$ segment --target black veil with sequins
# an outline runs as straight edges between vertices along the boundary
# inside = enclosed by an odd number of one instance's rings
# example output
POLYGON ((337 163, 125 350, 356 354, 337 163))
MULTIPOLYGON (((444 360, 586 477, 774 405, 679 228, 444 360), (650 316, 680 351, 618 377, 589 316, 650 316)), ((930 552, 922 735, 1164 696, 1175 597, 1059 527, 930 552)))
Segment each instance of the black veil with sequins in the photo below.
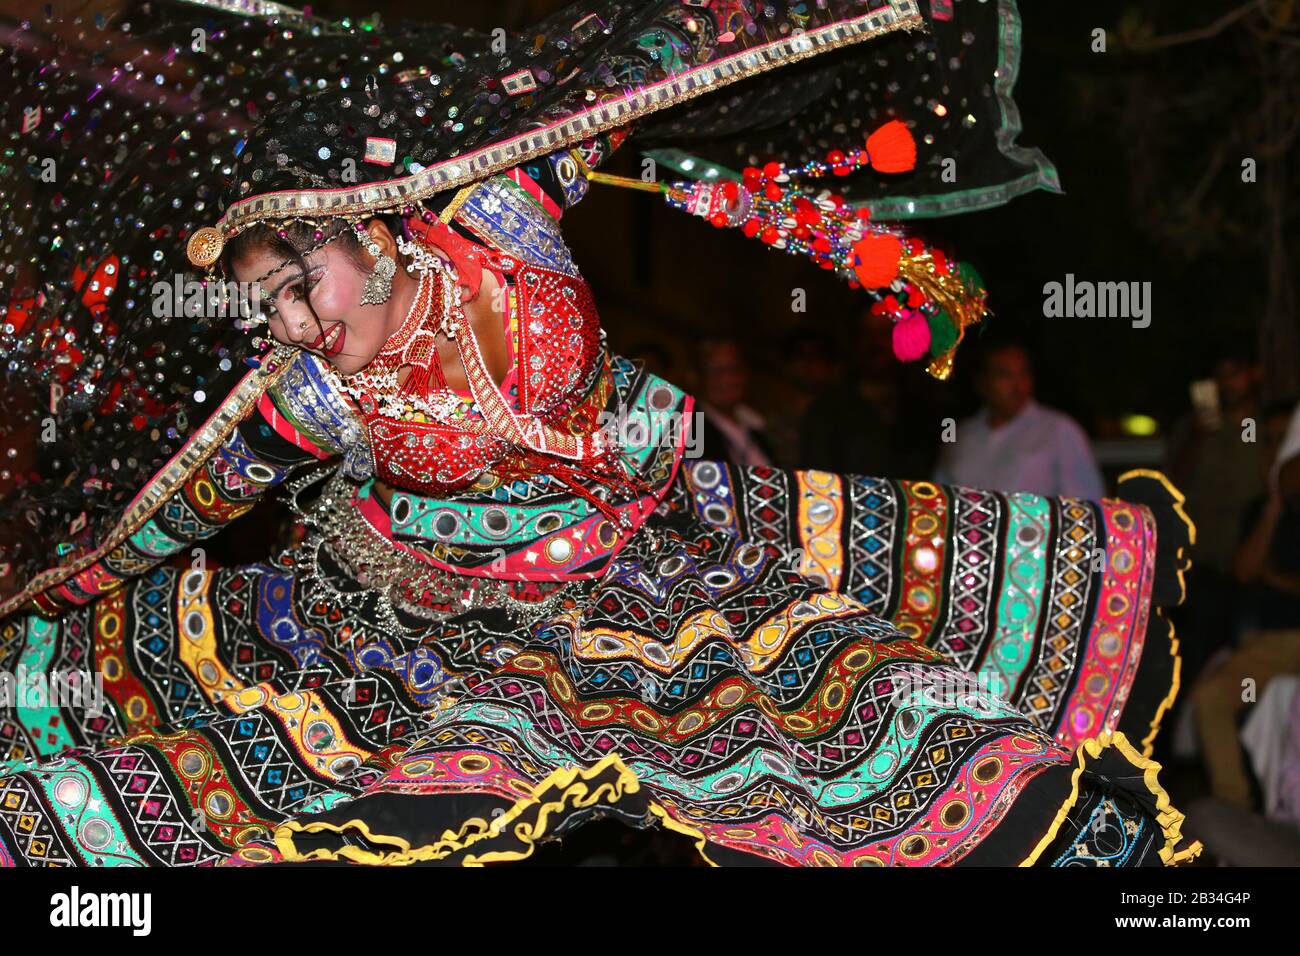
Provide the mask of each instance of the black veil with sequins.
MULTIPOLYGON (((26 20, 2 16, 4 100, 0 107, 0 366, 0 597, 15 592, 35 572, 99 540, 130 500, 238 380, 258 346, 232 322, 185 313, 196 276, 185 258, 185 240, 194 229, 215 222, 227 202, 252 192, 331 185, 343 158, 363 159, 359 146, 370 133, 397 141, 392 165, 356 162, 360 181, 387 179, 563 118, 605 91, 635 87, 660 78, 698 30, 780 30, 779 16, 797 27, 803 4, 664 0, 574 3, 529 29, 504 37, 441 24, 326 22, 259 0, 200 3, 148 0, 106 19, 39 13, 26 20), (306 119, 311 104, 355 100, 355 111, 306 119), (501 81, 526 65, 535 88, 520 95, 501 81)), ((897 115, 909 122, 923 148, 917 171, 889 182, 871 176, 836 184, 880 218, 935 216, 995 205, 1028 188, 1055 188, 1055 173, 1039 152, 1014 146, 1019 124, 1010 93, 1015 77, 1017 23, 1013 0, 921 3, 931 30, 891 34, 751 78, 642 119, 631 141, 666 167, 660 178, 700 175, 773 159, 801 162, 830 148, 858 145, 864 132, 897 115), (941 158, 955 158, 962 173, 953 184, 942 175, 941 158)))

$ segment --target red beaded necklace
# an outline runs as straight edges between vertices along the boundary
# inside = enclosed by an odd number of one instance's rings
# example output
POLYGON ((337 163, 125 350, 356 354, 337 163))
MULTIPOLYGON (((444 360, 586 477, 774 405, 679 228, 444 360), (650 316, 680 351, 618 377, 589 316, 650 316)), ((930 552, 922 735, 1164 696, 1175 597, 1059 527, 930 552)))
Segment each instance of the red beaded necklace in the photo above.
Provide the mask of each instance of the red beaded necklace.
POLYGON ((418 409, 431 391, 447 388, 437 355, 437 335, 442 334, 452 338, 452 325, 456 317, 453 311, 461 308, 455 296, 446 295, 446 283, 438 272, 430 270, 421 272, 415 296, 402 324, 365 368, 351 375, 339 377, 344 390, 358 400, 364 395, 378 400, 408 398, 418 409), (399 383, 399 371, 406 366, 411 367, 406 380, 399 383), (443 309, 433 308, 441 298, 443 309))

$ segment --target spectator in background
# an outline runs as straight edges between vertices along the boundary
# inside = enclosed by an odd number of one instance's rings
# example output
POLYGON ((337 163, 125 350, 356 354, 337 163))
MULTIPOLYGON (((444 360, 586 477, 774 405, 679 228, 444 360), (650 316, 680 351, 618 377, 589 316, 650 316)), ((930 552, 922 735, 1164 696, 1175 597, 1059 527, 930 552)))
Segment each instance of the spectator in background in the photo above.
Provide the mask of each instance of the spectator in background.
POLYGON ((747 363, 737 342, 727 338, 709 338, 700 343, 698 357, 699 386, 697 396, 703 417, 702 458, 723 460, 738 466, 772 466, 774 461, 763 418, 746 403, 750 377, 747 363))
POLYGON ((917 438, 934 434, 928 422, 917 420, 927 412, 930 403, 904 394, 905 367, 892 354, 892 319, 864 310, 859 326, 859 336, 851 372, 846 381, 835 383, 809 405, 801 421, 798 466, 840 473, 918 479, 930 473, 931 442, 917 438))
POLYGON ((1242 589, 1233 575, 1242 517, 1248 504, 1265 491, 1264 466, 1259 442, 1246 440, 1244 421, 1258 416, 1261 370, 1249 345, 1234 341, 1214 344, 1210 369, 1214 386, 1194 393, 1194 410, 1171 429, 1167 474, 1186 497, 1186 509, 1197 529, 1185 604, 1172 613, 1182 641, 1184 674, 1194 679, 1214 654, 1233 643, 1242 589))
POLYGON ((1026 491, 1047 496, 1074 496, 1096 500, 1104 494, 1104 482, 1083 429, 1067 415, 1035 402, 1033 373, 1028 350, 1018 342, 1005 340, 988 344, 980 353, 975 385, 983 405, 978 414, 957 424, 955 440, 944 444, 936 477, 937 481, 1007 491, 1026 491))
POLYGON ((1300 496, 1284 497, 1276 483, 1270 481, 1270 473, 1281 449, 1296 403, 1288 401, 1270 405, 1261 415, 1259 421, 1259 442, 1262 464, 1260 473, 1267 490, 1247 505, 1240 524, 1240 540, 1235 554, 1234 576, 1244 589, 1239 629, 1300 629, 1300 496))
MULTIPOLYGON (((1245 810, 1252 807, 1251 790, 1238 737, 1237 722, 1246 702, 1243 690, 1251 680, 1255 694, 1249 699, 1257 701, 1270 681, 1280 675, 1300 672, 1300 496, 1285 493, 1268 475, 1274 474, 1272 454, 1282 445, 1292 408, 1271 407, 1259 420, 1260 450, 1264 466, 1259 470, 1268 492, 1249 505, 1242 521, 1243 535, 1235 555, 1236 579, 1249 588, 1243 604, 1245 627, 1235 650, 1223 663, 1199 680, 1192 693, 1198 732, 1213 795, 1245 810)), ((1300 449, 1282 449, 1280 466, 1300 457, 1300 449)))
POLYGON ((1247 504, 1264 491, 1259 443, 1243 440, 1244 421, 1258 416, 1261 369, 1247 345, 1235 344, 1220 350, 1211 370, 1217 399, 1201 404, 1173 428, 1170 439, 1169 477, 1187 498, 1186 509, 1197 527, 1196 566, 1226 576, 1232 573, 1241 517, 1247 504))
POLYGON ((785 379, 790 395, 782 398, 780 411, 769 413, 767 417, 767 434, 776 451, 778 462, 783 466, 801 468, 825 466, 811 464, 802 453, 802 443, 807 421, 806 417, 809 407, 839 380, 841 372, 839 351, 834 340, 817 328, 804 328, 792 333, 784 340, 782 354, 786 362, 785 379))
POLYGON ((1276 458, 1270 470, 1270 477, 1277 485, 1280 494, 1287 499, 1300 499, 1300 404, 1293 412, 1276 458))

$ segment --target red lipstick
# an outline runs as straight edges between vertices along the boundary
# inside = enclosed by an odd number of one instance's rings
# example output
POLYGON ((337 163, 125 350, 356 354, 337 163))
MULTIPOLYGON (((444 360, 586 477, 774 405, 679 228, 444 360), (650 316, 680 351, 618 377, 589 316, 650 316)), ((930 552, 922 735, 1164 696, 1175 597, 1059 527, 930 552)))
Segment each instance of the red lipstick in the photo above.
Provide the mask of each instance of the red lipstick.
POLYGON ((338 323, 322 334, 317 336, 315 340, 308 345, 308 349, 320 349, 323 355, 327 357, 332 357, 340 353, 345 339, 346 331, 343 323, 338 323))

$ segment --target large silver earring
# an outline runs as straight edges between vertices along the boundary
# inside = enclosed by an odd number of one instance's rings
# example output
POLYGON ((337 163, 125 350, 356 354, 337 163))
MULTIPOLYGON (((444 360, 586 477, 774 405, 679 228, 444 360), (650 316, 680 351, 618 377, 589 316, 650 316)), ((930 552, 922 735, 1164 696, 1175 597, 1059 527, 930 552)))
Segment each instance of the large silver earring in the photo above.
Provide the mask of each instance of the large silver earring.
POLYGON ((361 305, 381 305, 390 298, 392 290, 392 282, 397 270, 397 264, 391 256, 380 253, 378 246, 374 245, 367 250, 375 258, 375 262, 364 283, 361 305))

